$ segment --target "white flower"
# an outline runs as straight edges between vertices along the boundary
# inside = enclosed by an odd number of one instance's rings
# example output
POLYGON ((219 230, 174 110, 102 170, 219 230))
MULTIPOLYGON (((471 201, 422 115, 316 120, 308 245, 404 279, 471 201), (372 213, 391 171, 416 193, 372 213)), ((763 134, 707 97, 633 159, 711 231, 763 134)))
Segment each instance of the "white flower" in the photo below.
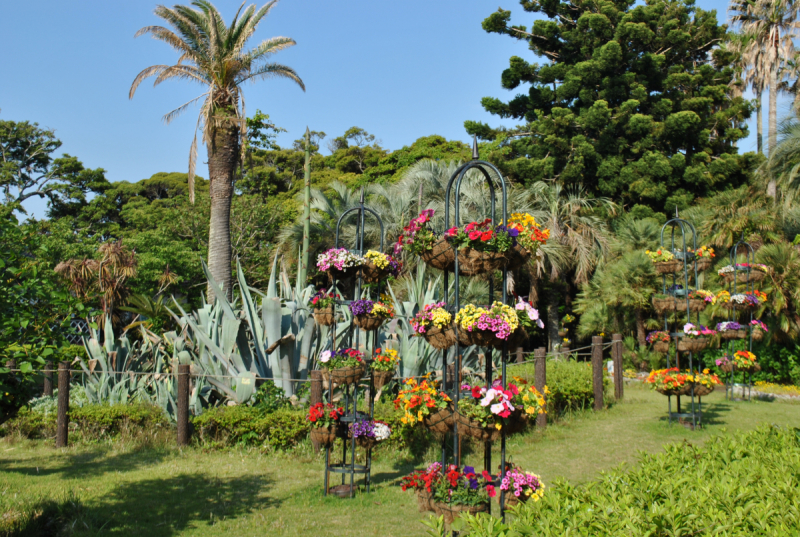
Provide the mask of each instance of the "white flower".
POLYGON ((382 423, 375 423, 373 429, 375 436, 376 440, 381 441, 385 440, 389 438, 391 434, 391 430, 389 426, 382 423))
POLYGON ((540 329, 544 328, 544 324, 541 319, 537 319, 537 325, 540 329))
POLYGON ((319 358, 320 362, 325 363, 329 361, 331 357, 331 351, 328 350, 321 352, 319 358))
POLYGON ((515 306, 515 309, 520 311, 528 309, 527 308, 527 303, 526 303, 520 298, 515 306))
POLYGON ((497 394, 497 392, 493 389, 489 389, 486 393, 485 397, 481 400, 480 405, 485 407, 491 404, 497 394))
POLYGON ((503 403, 499 403, 492 405, 490 409, 493 414, 499 414, 504 411, 504 407, 503 403))
POLYGON ((539 320, 539 313, 537 309, 530 307, 529 307, 527 311, 530 320, 539 320))

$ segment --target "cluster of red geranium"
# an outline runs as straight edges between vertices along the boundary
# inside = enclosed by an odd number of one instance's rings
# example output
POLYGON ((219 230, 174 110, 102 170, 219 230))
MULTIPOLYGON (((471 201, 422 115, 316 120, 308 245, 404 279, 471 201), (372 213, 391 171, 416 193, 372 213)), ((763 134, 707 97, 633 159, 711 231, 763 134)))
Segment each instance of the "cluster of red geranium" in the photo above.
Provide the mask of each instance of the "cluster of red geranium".
MULTIPOLYGON (((472 222, 466 225, 463 232, 468 236, 470 240, 480 240, 485 242, 490 240, 494 237, 494 232, 491 225, 492 221, 490 217, 481 222, 472 222)), ((446 231, 446 237, 454 237, 459 233, 459 228, 455 226, 446 231)))
POLYGON ((407 476, 401 478, 401 489, 405 491, 410 488, 414 490, 420 490, 424 489, 428 492, 433 492, 433 487, 439 482, 442 477, 441 470, 441 463, 435 462, 430 465, 426 470, 416 470, 407 476))
POLYGON ((319 427, 327 427, 337 422, 344 413, 343 409, 330 403, 325 404, 321 403, 318 403, 310 407, 308 417, 307 416, 308 421, 319 427))

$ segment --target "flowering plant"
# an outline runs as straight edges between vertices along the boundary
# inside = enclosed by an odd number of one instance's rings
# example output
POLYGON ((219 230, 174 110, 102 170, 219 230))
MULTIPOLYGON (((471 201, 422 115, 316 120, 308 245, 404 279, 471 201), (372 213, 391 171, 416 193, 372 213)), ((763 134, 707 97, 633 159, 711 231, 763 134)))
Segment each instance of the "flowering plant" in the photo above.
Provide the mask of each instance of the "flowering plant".
POLYGON ((748 323, 751 325, 752 329, 760 329, 764 331, 764 332, 768 332, 768 329, 766 325, 762 321, 755 319, 748 323))
POLYGON ((524 472, 518 467, 514 467, 507 471, 499 486, 502 491, 506 491, 523 501, 530 499, 537 501, 543 497, 545 486, 537 475, 529 472, 524 472))
POLYGON ((461 328, 471 332, 474 330, 491 330, 498 339, 507 339, 519 327, 519 319, 516 310, 495 300, 490 309, 482 308, 469 304, 457 312, 455 317, 455 321, 461 328))
POLYGON ((686 383, 691 381, 690 376, 685 373, 680 372, 679 368, 671 368, 651 371, 645 382, 652 385, 653 389, 659 389, 667 391, 680 389, 686 385, 686 383))
POLYGON ((693 383, 712 388, 716 385, 722 384, 719 378, 715 375, 710 373, 709 369, 705 369, 701 372, 695 372, 692 376, 693 383))
POLYGON ((423 253, 432 249, 433 245, 436 240, 436 236, 428 226, 434 213, 434 209, 426 209, 420 213, 417 217, 413 218, 408 225, 403 228, 403 232, 399 237, 397 242, 394 247, 394 252, 395 256, 399 256, 401 251, 405 250, 418 255, 423 253))
POLYGON ((753 307, 757 307, 763 303, 766 299, 766 294, 755 289, 753 292, 748 292, 737 294, 730 296, 730 303, 753 307))
POLYGON ((544 328, 544 323, 540 318, 538 310, 532 307, 530 303, 519 298, 518 302, 515 307, 519 324, 526 328, 532 329, 534 325, 541 329, 544 328))
POLYGON ((370 261, 379 269, 384 270, 392 276, 398 276, 402 267, 402 263, 390 255, 379 252, 370 249, 365 255, 365 259, 370 261))
POLYGON ((401 479, 401 488, 404 492, 410 488, 416 491, 426 490, 427 492, 432 493, 435 486, 443 477, 441 464, 437 462, 433 462, 426 470, 417 470, 406 476, 401 479))
POLYGON ((326 271, 332 268, 340 270, 344 270, 348 268, 361 267, 364 263, 364 258, 353 253, 344 248, 338 249, 330 249, 323 253, 318 255, 317 262, 317 268, 322 271, 326 271))
POLYGON ((333 353, 329 350, 322 351, 319 357, 320 367, 324 369, 332 370, 351 367, 356 367, 363 364, 363 353, 353 348, 342 348, 333 353))
POLYGON ((344 413, 343 409, 330 403, 325 404, 321 403, 318 403, 310 407, 307 419, 314 427, 325 428, 337 424, 344 413))
POLYGON ((452 316, 445 308, 445 302, 429 304, 424 306, 423 311, 417 313, 410 323, 416 333, 423 334, 433 326, 442 330, 449 326, 452 321, 452 316))
POLYGON ((309 301, 309 305, 313 308, 325 309, 334 305, 337 298, 341 296, 332 292, 325 293, 324 291, 317 291, 311 298, 309 301))
POLYGON ((550 230, 546 229, 542 230, 540 226, 532 215, 525 213, 512 213, 507 225, 508 230, 514 229, 518 231, 517 240, 522 247, 533 253, 537 251, 540 246, 545 244, 550 236, 550 230))
POLYGON ((665 331, 652 331, 647 335, 646 340, 647 343, 651 344, 659 342, 663 342, 670 343, 670 337, 669 332, 665 331))
POLYGON ((459 413, 470 420, 476 422, 482 427, 493 427, 499 430, 509 423, 513 411, 523 411, 529 415, 536 415, 545 412, 545 403, 543 397, 534 386, 523 384, 525 380, 514 378, 522 387, 510 382, 504 390, 502 386, 502 380, 496 379, 488 389, 484 386, 472 386, 465 384, 461 386, 462 392, 468 392, 463 395, 458 404, 459 413))
POLYGON ((574 321, 575 319, 574 315, 568 314, 562 318, 562 323, 567 324, 568 324, 574 321))
POLYGON ((373 315, 382 318, 390 318, 394 316, 394 311, 392 307, 380 302, 375 302, 366 299, 352 301, 349 307, 352 314, 357 316, 362 315, 373 315))
POLYGON ((708 303, 713 305, 716 301, 716 296, 711 292, 706 290, 698 289, 689 292, 688 299, 701 299, 708 303))
POLYGON ((494 226, 490 217, 481 222, 472 222, 461 228, 455 227, 448 229, 445 233, 445 238, 457 248, 472 248, 480 251, 493 252, 505 252, 514 246, 519 232, 516 228, 508 228, 502 225, 494 226))
POLYGON ((396 368, 400 361, 397 351, 390 349, 381 349, 379 348, 375 350, 375 356, 371 366, 374 371, 395 371, 396 368))
POLYGON ((748 351, 736 351, 732 357, 726 354, 721 358, 716 360, 716 366, 722 366, 733 363, 737 369, 748 369, 752 367, 756 364, 756 355, 748 351))
POLYGON ((485 471, 481 474, 481 482, 473 467, 464 465, 463 472, 458 466, 450 464, 442 479, 438 480, 433 490, 433 496, 436 501, 449 504, 472 506, 488 503, 490 497, 496 497, 495 488, 492 484, 491 475, 485 471))
POLYGON ((715 302, 722 304, 726 304, 730 302, 730 300, 731 296, 729 292, 725 290, 721 290, 723 291, 718 292, 715 297, 715 302))
POLYGON ((740 330, 744 328, 741 324, 735 321, 729 321, 727 322, 722 322, 717 324, 716 329, 718 332, 722 332, 735 331, 740 330))
POLYGON ((704 246, 699 247, 694 253, 697 258, 715 258, 715 252, 712 247, 704 246))
POLYGON ((435 383, 426 378, 419 382, 413 378, 406 380, 402 389, 398 392, 398 396, 394 401, 395 409, 403 407, 404 415, 400 421, 404 424, 412 425, 434 412, 446 408, 451 400, 445 393, 438 390, 435 383))
POLYGON ((697 326, 692 323, 686 323, 684 326, 683 331, 686 337, 691 339, 698 338, 708 337, 716 335, 716 331, 708 328, 702 325, 697 326))
POLYGON ((386 422, 369 420, 362 421, 357 421, 350 424, 349 429, 350 433, 353 438, 373 438, 378 441, 382 441, 388 439, 391 434, 391 429, 386 422))
POLYGON ((727 265, 718 270, 718 275, 723 276, 721 275, 733 273, 734 271, 743 272, 749 272, 752 270, 756 270, 767 273, 769 272, 769 268, 767 265, 761 264, 738 263, 735 265, 727 265))
POLYGON ((653 263, 672 261, 675 257, 672 252, 664 249, 659 249, 655 251, 646 250, 646 253, 650 258, 653 263))

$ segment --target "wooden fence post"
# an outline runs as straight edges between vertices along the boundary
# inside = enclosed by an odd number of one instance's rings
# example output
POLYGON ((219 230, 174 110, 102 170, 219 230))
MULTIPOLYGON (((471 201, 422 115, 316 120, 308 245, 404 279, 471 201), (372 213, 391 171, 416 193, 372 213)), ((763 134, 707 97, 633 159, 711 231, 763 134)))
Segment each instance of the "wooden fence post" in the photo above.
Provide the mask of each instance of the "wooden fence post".
POLYGON ((68 443, 69 405, 70 381, 70 362, 66 361, 61 361, 58 366, 58 386, 57 417, 56 448, 66 447, 68 443))
POLYGON ((190 364, 178 364, 177 411, 177 442, 178 446, 184 446, 188 445, 190 436, 189 421, 189 412, 190 364))
POLYGON ((523 349, 522 347, 518 347, 516 351, 516 362, 518 363, 522 363, 524 362, 523 355, 523 349))
POLYGON ((622 334, 612 334, 612 341, 613 373, 615 392, 615 399, 618 401, 622 400, 624 396, 624 385, 622 351, 622 334))
POLYGON ((45 366, 44 375, 43 396, 53 396, 53 369, 54 365, 53 361, 46 361, 45 366))
MULTIPOLYGON (((534 384, 537 389, 543 396, 545 392, 546 380, 546 348, 542 347, 535 349, 534 354, 535 379, 534 384)), ((543 413, 537 416, 537 426, 543 428, 547 426, 547 414, 543 413)), ((545 401, 547 403, 546 398, 545 401)))
POLYGON ((601 336, 592 336, 592 357, 591 355, 594 399, 594 410, 602 410, 603 406, 603 388, 602 345, 603 341, 601 336))
MULTIPOLYGON (((323 392, 322 371, 318 370, 312 370, 310 373, 311 382, 310 383, 310 405, 314 405, 323 402, 322 398, 323 392)), ((312 443, 315 453, 319 453, 321 447, 319 443, 312 438, 312 443)))

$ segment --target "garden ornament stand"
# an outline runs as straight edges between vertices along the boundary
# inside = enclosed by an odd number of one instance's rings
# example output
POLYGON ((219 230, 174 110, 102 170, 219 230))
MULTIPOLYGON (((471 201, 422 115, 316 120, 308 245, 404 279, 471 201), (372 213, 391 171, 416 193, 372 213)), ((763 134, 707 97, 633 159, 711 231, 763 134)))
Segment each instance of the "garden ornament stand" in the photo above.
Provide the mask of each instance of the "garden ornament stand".
MULTIPOLYGON (((374 418, 374 396, 375 376, 370 367, 369 378, 369 409, 368 413, 357 410, 360 386, 364 376, 362 371, 357 374, 342 378, 338 386, 341 390, 344 413, 340 420, 341 426, 336 440, 341 442, 341 462, 332 463, 331 460, 335 445, 326 445, 325 463, 324 496, 331 492, 341 497, 353 497, 355 492, 355 474, 364 474, 365 492, 370 493, 371 461, 371 445, 364 446, 366 462, 362 465, 355 462, 358 445, 355 436, 348 438, 347 432, 350 425, 370 421, 374 418), (329 489, 330 473, 341 473, 341 486, 329 489)), ((339 248, 341 227, 349 215, 356 214, 355 245, 350 252, 363 257, 365 252, 364 241, 365 219, 368 213, 376 219, 380 227, 380 249, 384 251, 384 225, 378 213, 365 205, 364 191, 362 190, 359 205, 345 211, 337 221, 335 236, 335 248, 339 248)), ((366 366, 370 366, 378 338, 377 328, 365 330, 364 343, 364 354, 366 366)), ((362 271, 358 270, 354 276, 356 280, 352 300, 335 300, 333 312, 336 317, 336 308, 349 306, 352 302, 360 300, 364 281, 362 271)), ((359 350, 361 330, 351 319, 349 331, 346 337, 349 347, 359 350)), ((328 402, 333 404, 335 376, 329 373, 327 389, 328 402)), ((336 321, 332 326, 329 345, 332 353, 336 350, 336 321)), ((337 289, 337 275, 331 274, 331 288, 334 294, 337 289)), ((378 281, 378 296, 380 296, 380 281, 378 281)), ((344 338, 341 345, 345 345, 344 338)), ((362 389, 361 398, 364 394, 362 389)))
MULTIPOLYGON (((662 273, 662 293, 673 298, 675 305, 674 332, 670 331, 670 311, 664 311, 664 328, 675 341, 675 355, 671 356, 671 350, 667 352, 667 370, 675 366, 680 372, 681 366, 688 366, 689 371, 694 371, 695 361, 694 353, 705 347, 700 344, 707 344, 707 339, 701 338, 693 339, 686 332, 680 319, 685 304, 685 320, 687 328, 691 322, 692 310, 689 297, 690 291, 689 284, 692 273, 694 286, 698 287, 698 273, 695 254, 697 250, 697 234, 693 225, 687 221, 680 218, 676 207, 676 216, 662 226, 660 237, 661 248, 673 253, 675 259, 672 268, 662 273), (670 228, 668 242, 665 246, 665 231, 670 228), (691 248, 687 243, 687 236, 691 232, 691 248), (671 280, 671 286, 667 286, 671 280)), ((674 419, 691 420, 692 429, 702 425, 702 414, 701 399, 695 392, 695 386, 693 382, 688 390, 681 390, 677 393, 667 392, 668 402, 668 418, 670 425, 674 419), (690 412, 682 412, 681 395, 690 395, 690 412), (672 411, 672 396, 676 397, 676 412, 672 411)), ((699 312, 696 313, 696 322, 699 327, 699 312)))

